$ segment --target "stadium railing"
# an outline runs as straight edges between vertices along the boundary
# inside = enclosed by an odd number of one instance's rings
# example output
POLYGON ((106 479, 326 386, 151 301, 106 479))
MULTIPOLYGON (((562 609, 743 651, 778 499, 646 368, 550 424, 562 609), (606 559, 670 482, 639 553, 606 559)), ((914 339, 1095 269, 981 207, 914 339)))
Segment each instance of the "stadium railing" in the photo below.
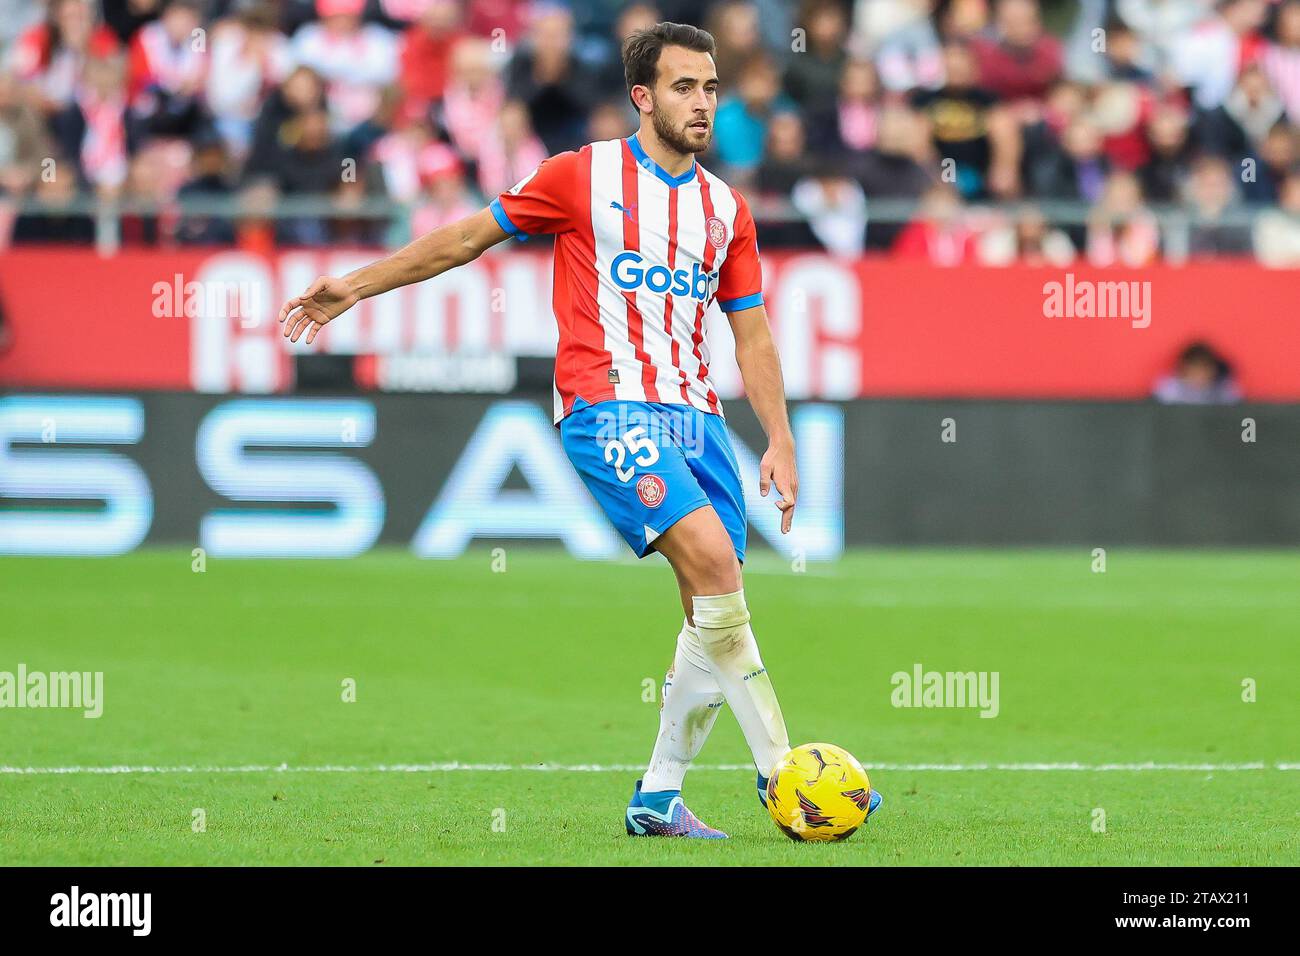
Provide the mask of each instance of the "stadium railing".
MULTIPOLYGON (((127 217, 176 216, 235 221, 286 221, 298 219, 346 220, 370 219, 383 222, 387 245, 396 247, 410 238, 413 206, 380 195, 344 201, 325 196, 283 196, 270 203, 251 202, 242 195, 181 197, 168 201, 135 198, 107 201, 84 193, 57 204, 29 196, 18 202, 0 200, 0 207, 13 215, 51 218, 86 217, 95 223, 95 245, 100 254, 113 255, 122 245, 122 219, 127 217)), ((1232 206, 1213 218, 1200 216, 1195 209, 1175 204, 1151 204, 1141 211, 1154 217, 1159 228, 1163 262, 1178 264, 1188 260, 1192 230, 1200 226, 1249 229, 1268 207, 1232 206)), ((986 219, 990 213, 1011 216, 1030 208, 1055 227, 1084 227, 1096 217, 1096 207, 1085 202, 1027 199, 1008 203, 973 203, 963 207, 963 214, 974 220, 986 219)), ((867 200, 868 225, 903 225, 913 220, 922 204, 912 200, 867 200)), ((762 223, 781 224, 808 221, 788 201, 764 199, 754 202, 755 219, 762 223)))

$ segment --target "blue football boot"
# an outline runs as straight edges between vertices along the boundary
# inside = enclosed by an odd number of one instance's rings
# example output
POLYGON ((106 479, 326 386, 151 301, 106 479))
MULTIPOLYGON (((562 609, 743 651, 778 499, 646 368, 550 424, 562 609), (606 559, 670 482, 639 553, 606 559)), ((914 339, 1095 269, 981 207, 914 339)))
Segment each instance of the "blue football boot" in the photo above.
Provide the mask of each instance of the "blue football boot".
POLYGON ((663 836, 705 839, 727 839, 728 835, 701 822, 685 805, 679 791, 663 791, 643 799, 642 780, 637 780, 635 790, 625 814, 626 832, 633 836, 663 836))

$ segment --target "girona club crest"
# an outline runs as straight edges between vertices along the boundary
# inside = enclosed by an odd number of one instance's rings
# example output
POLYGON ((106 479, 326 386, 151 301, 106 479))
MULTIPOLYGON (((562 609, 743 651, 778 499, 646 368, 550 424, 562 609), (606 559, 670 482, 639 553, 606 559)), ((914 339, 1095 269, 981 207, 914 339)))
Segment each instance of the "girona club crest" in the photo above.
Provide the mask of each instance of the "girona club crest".
POLYGON ((727 239, 727 230, 725 225, 721 219, 715 216, 709 216, 706 222, 706 229, 709 242, 716 248, 721 249, 726 245, 727 239))
POLYGON ((666 486, 663 480, 655 475, 645 475, 638 480, 636 487, 636 491, 642 503, 649 508, 657 508, 662 502, 666 494, 666 486))

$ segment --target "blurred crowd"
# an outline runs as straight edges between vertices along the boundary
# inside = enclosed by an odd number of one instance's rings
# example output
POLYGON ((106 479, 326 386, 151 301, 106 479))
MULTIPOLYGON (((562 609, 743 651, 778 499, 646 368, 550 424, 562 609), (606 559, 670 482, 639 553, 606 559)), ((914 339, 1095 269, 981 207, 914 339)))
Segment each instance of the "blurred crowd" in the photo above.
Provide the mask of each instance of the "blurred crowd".
POLYGON ((409 209, 410 232, 418 233, 475 211, 554 152, 631 133, 637 122, 626 95, 618 49, 624 35, 663 18, 693 22, 714 32, 722 90, 709 166, 748 192, 767 245, 821 247, 845 256, 871 250, 937 262, 1147 264, 1166 256, 1250 256, 1279 268, 1300 264, 1300 0, 661 0, 657 2, 481 0, 0 0, 0 195, 0 242, 92 241, 95 225, 86 213, 58 213, 75 196, 93 195, 157 210, 122 220, 127 244, 384 242, 389 217, 368 212, 367 200, 387 198, 409 209), (177 197, 233 199, 239 216, 168 213, 177 197), (333 213, 264 217, 278 202, 300 196, 329 197, 333 213))

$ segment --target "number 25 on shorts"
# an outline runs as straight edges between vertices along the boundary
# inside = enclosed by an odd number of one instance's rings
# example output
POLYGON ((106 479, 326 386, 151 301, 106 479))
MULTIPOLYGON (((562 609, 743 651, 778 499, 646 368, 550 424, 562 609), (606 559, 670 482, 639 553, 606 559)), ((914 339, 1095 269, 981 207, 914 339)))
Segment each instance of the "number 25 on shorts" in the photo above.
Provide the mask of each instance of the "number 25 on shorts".
POLYGON ((613 439, 604 446, 604 459, 606 463, 613 464, 618 479, 624 483, 630 482, 636 472, 635 467, 623 467, 630 456, 632 463, 643 468, 651 466, 659 460, 660 453, 655 443, 646 434, 644 426, 637 426, 627 431, 620 439, 613 439))

